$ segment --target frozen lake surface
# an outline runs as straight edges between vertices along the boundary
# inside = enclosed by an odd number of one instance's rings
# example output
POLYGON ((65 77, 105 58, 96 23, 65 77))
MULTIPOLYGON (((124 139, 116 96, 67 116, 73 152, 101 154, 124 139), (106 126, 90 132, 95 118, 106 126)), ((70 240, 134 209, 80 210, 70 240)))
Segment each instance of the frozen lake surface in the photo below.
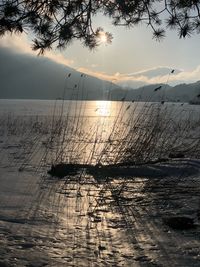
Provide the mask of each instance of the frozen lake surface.
POLYGON ((199 223, 200 211, 200 130, 200 106, 192 106, 185 104, 136 103, 96 101, 74 101, 0 100, 0 266, 40 267, 45 266, 95 266, 186 266, 200 266, 200 227, 199 223), (89 169, 80 167, 76 173, 69 174, 62 178, 52 177, 47 173, 51 166, 61 162, 75 165, 81 163, 93 167, 89 169), (195 220, 192 229, 176 230, 166 224, 166 219, 176 216, 184 216, 195 220))

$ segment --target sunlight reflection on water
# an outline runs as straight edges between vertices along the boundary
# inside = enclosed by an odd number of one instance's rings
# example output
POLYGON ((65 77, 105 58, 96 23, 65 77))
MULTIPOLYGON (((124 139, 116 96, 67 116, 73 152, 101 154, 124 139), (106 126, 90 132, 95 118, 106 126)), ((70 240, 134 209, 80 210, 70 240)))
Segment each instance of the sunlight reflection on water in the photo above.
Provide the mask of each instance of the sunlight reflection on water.
POLYGON ((111 113, 111 102, 109 101, 96 101, 96 107, 97 107, 95 111, 96 111, 97 115, 102 116, 109 116, 111 113))
POLYGON ((0 100, 0 114, 5 127, 10 127, 9 130, 14 132, 21 131, 22 127, 18 129, 20 124, 24 124, 25 128, 30 127, 38 134, 43 133, 47 134, 45 138, 49 138, 44 143, 51 147, 53 142, 53 147, 49 154, 52 159, 51 162, 85 163, 89 164, 104 163, 102 164, 117 163, 130 158, 136 159, 140 162, 145 161, 149 158, 159 157, 163 156, 161 152, 166 148, 171 149, 178 140, 180 141, 182 146, 188 137, 189 132, 192 128, 191 122, 199 121, 199 106, 194 106, 169 103, 162 104, 158 103, 100 101, 89 101, 35 100, 0 100))

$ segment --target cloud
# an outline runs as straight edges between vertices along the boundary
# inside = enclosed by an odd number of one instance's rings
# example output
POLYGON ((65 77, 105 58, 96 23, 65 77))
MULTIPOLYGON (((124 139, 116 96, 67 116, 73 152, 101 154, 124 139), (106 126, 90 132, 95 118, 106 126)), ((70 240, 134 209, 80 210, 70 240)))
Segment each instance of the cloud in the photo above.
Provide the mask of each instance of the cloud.
POLYGON ((200 65, 198 66, 193 70, 189 71, 184 71, 180 73, 178 73, 178 74, 171 77, 172 81, 178 81, 187 82, 185 83, 189 82, 193 82, 199 80, 200 80, 200 65))
MULTIPOLYGON (((13 34, 7 34, 1 38, 0 42, 0 46, 8 48, 20 54, 28 54, 33 56, 37 56, 38 52, 31 49, 31 42, 28 40, 26 35, 24 34, 19 35, 13 34)), ((74 61, 71 59, 66 59, 62 54, 52 50, 53 51, 46 51, 44 58, 47 58, 52 60, 58 63, 65 65, 70 66, 74 64, 74 61)))
MULTIPOLYGON (((170 74, 172 70, 172 68, 170 67, 157 66, 157 67, 152 68, 148 69, 133 73, 126 75, 132 77, 137 77, 144 76, 150 78, 148 79, 153 78, 160 76, 164 76, 170 74)), ((183 71, 184 70, 174 69, 173 69, 173 73, 176 73, 177 74, 183 71)))
POLYGON ((127 86, 131 87, 136 88, 143 85, 152 84, 167 83, 173 86, 182 83, 191 83, 200 80, 200 65, 195 68, 195 69, 188 71, 180 70, 176 69, 174 73, 170 73, 173 68, 165 67, 159 67, 147 70, 142 71, 132 74, 119 74, 118 77, 118 83, 122 86, 127 86))
POLYGON ((98 64, 91 64, 91 67, 94 68, 98 67, 98 64))
POLYGON ((186 71, 179 69, 175 69, 174 73, 171 73, 173 67, 159 66, 154 68, 142 70, 138 72, 132 73, 123 74, 118 72, 110 75, 103 72, 94 71, 94 70, 83 67, 76 69, 79 71, 101 79, 110 81, 119 85, 123 87, 127 87, 136 88, 146 85, 152 84, 167 83, 173 86, 182 83, 190 83, 195 82, 200 79, 200 65, 195 68, 195 69, 190 71, 186 71))
POLYGON ((117 82, 118 78, 118 74, 111 75, 104 73, 106 72, 101 72, 95 71, 84 67, 80 67, 76 69, 77 71, 82 72, 89 75, 96 77, 100 79, 109 81, 113 82, 117 82))

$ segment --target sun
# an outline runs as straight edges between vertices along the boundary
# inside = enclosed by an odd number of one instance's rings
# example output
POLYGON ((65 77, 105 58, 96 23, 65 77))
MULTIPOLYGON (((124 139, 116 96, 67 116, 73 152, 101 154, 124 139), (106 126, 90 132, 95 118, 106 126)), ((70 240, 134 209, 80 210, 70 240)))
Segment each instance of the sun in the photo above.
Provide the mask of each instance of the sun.
POLYGON ((98 38, 100 43, 107 43, 108 39, 106 33, 102 31, 100 32, 99 33, 98 38))

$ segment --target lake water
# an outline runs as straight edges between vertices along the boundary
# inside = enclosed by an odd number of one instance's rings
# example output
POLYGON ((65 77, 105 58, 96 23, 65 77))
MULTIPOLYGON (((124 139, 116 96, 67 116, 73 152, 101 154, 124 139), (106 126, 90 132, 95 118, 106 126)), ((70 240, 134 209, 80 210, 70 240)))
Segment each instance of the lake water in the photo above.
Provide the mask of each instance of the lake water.
POLYGON ((178 114, 185 112, 186 113, 193 113, 193 115, 199 115, 200 111, 200 105, 190 105, 186 103, 170 103, 166 102, 163 106, 159 103, 135 102, 134 103, 128 102, 106 101, 76 101, 64 100, 66 101, 58 100, 28 100, 4 99, 0 99, 0 115, 6 112, 12 113, 16 115, 52 115, 55 107, 58 111, 63 105, 64 111, 64 115, 67 115, 70 110, 70 115, 73 116, 77 112, 81 111, 81 116, 116 116, 120 108, 126 109, 129 105, 137 109, 138 112, 147 107, 151 106, 158 107, 162 107, 162 109, 172 110, 176 109, 178 114))
POLYGON ((191 156, 199 154, 199 146, 200 106, 178 103, 153 103, 133 102, 95 101, 67 101, 57 100, 53 101, 45 100, 0 100, 1 136, 16 134, 19 136, 30 132, 38 135, 43 144, 54 145, 54 160, 51 153, 51 161, 82 162, 93 164, 99 163, 104 164, 117 163, 125 161, 129 162, 143 162, 164 157, 172 153, 184 153, 191 156))

